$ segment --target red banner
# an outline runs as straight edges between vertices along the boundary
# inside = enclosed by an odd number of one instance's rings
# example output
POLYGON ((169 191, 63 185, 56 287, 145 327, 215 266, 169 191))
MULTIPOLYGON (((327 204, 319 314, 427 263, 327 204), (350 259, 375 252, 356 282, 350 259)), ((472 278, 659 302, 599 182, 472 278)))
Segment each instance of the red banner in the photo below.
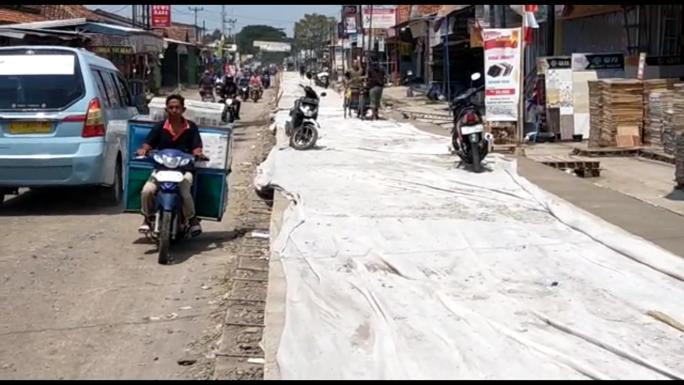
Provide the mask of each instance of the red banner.
POLYGON ((151 14, 150 16, 151 20, 150 24, 152 28, 165 28, 171 26, 171 5, 151 5, 151 14))

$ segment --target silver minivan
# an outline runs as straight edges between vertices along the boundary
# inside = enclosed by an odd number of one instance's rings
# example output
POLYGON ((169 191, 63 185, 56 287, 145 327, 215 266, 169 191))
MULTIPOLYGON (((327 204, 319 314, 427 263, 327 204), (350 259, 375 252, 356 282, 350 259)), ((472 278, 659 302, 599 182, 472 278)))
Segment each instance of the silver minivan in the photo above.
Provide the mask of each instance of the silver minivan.
POLYGON ((127 121, 138 113, 127 83, 114 65, 109 61, 83 49, 58 46, 13 46, 0 48, 0 204, 6 194, 17 193, 21 187, 77 186, 102 186, 104 197, 109 203, 117 204, 122 200, 124 163, 127 155, 126 140, 127 121))

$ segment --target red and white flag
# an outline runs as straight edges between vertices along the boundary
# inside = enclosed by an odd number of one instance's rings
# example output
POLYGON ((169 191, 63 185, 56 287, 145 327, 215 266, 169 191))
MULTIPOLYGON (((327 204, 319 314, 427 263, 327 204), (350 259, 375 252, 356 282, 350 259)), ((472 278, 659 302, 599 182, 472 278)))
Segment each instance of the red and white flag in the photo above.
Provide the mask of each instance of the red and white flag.
POLYGON ((538 5, 523 5, 523 19, 524 17, 523 25, 525 26, 524 31, 524 38, 526 43, 533 43, 533 34, 532 29, 538 29, 539 25, 536 20, 535 15, 538 10, 538 5))

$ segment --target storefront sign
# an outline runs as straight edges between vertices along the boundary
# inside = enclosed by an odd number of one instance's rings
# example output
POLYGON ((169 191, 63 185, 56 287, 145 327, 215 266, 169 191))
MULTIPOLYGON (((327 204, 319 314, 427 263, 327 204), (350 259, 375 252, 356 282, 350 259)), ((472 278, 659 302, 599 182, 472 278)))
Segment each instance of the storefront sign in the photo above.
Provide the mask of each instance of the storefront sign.
POLYGON ((151 21, 150 23, 152 28, 166 28, 171 26, 171 5, 151 5, 151 21))
POLYGON ((572 65, 573 71, 602 70, 624 70, 625 59, 624 58, 624 54, 620 53, 611 53, 607 54, 573 54, 572 65))
POLYGON ((544 60, 546 63, 545 83, 546 93, 546 108, 561 108, 561 115, 567 115, 572 114, 573 106, 573 75, 571 67, 571 57, 563 56, 565 57, 545 57, 544 60))
POLYGON ((93 52, 99 55, 116 54, 134 54, 133 48, 129 46, 95 46, 91 48, 93 52))
POLYGON ((653 66, 681 65, 684 64, 684 56, 648 56, 645 61, 646 65, 653 66))
POLYGON ((363 8, 363 22, 362 24, 363 28, 384 29, 390 28, 394 26, 396 22, 395 8, 382 8, 374 6, 368 6, 363 8), (371 14, 372 16, 372 23, 371 20, 371 14))
POLYGON ((513 28, 509 29, 485 29, 483 33, 483 41, 485 61, 485 102, 487 121, 518 121, 518 115, 520 92, 520 58, 522 45, 520 28, 513 28))

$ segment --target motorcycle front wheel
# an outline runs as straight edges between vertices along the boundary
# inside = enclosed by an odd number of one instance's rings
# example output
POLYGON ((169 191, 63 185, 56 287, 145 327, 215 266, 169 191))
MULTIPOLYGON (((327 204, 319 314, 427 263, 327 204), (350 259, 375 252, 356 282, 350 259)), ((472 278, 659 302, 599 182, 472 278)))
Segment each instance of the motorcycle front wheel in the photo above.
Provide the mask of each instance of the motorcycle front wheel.
POLYGON ((168 264, 169 260, 169 252, 171 240, 171 232, 172 218, 173 216, 171 212, 161 212, 159 220, 158 252, 158 264, 168 264))
POLYGON ((312 148, 316 143, 318 135, 317 129, 312 125, 306 124, 308 125, 301 125, 295 129, 290 137, 290 146, 298 150, 306 150, 312 148))

